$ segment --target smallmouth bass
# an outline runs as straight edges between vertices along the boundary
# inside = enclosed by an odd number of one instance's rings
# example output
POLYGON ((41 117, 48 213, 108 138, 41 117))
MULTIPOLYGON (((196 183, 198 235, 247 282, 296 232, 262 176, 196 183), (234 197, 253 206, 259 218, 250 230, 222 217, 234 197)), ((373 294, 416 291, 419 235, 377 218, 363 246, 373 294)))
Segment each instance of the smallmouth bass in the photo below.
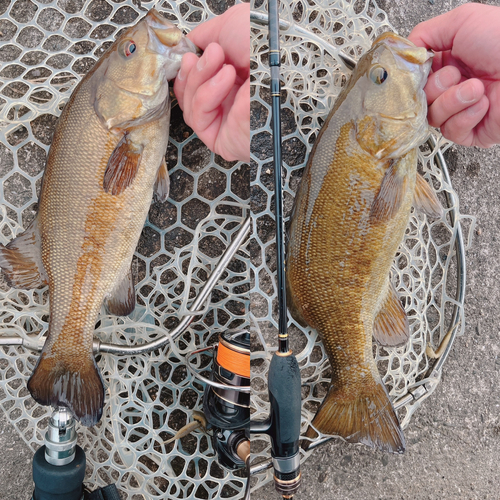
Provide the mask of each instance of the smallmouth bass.
POLYGON ((101 418, 104 401, 104 386, 93 355, 93 332, 99 311, 104 301, 109 313, 128 316, 135 307, 135 294, 130 266, 133 255, 145 221, 154 190, 161 201, 167 200, 169 185, 168 173, 164 158, 168 141, 170 106, 168 81, 177 75, 183 53, 198 51, 176 26, 152 9, 143 19, 120 36, 76 87, 58 120, 44 175, 37 217, 27 230, 0 250, 0 265, 12 287, 28 289, 49 284, 50 318, 48 337, 35 369, 28 382, 28 387, 34 399, 41 404, 68 407, 83 425, 94 425, 101 418))
MULTIPOLYGON (((423 90, 431 66, 432 54, 396 34, 386 33, 375 39, 372 47, 359 61, 348 83, 341 93, 320 132, 309 158, 295 201, 290 224, 286 264, 288 305, 295 319, 316 329, 320 334, 332 366, 332 379, 329 391, 311 424, 321 433, 338 435, 350 442, 360 442, 388 452, 404 452, 405 444, 403 433, 372 355, 372 336, 384 346, 401 346, 409 339, 409 327, 405 312, 389 279, 391 264, 404 235, 412 205, 430 216, 442 216, 443 210, 433 190, 417 172, 417 148, 428 134, 426 97, 423 90)), ((305 438, 312 438, 318 434, 310 426, 305 438)))

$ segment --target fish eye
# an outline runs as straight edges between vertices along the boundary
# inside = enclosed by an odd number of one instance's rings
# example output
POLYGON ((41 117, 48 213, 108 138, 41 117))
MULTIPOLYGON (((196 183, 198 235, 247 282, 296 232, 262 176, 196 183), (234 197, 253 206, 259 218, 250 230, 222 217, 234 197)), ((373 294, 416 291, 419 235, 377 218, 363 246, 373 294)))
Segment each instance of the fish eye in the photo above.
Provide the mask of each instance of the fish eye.
POLYGON ((131 40, 132 41, 127 42, 124 47, 124 53, 126 57, 130 57, 136 50, 136 46, 135 42, 131 40))
POLYGON ((380 85, 388 78, 388 72, 382 66, 376 65, 370 71, 370 78, 375 84, 380 85))

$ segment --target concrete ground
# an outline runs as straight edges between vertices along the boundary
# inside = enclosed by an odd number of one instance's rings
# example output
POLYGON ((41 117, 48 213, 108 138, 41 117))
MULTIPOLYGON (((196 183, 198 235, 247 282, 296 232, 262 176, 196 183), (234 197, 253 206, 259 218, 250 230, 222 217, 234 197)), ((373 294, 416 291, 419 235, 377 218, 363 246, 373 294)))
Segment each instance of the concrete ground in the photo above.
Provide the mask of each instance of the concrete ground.
MULTIPOLYGON (((458 147, 450 148, 446 157, 454 186, 460 197, 462 213, 477 216, 477 226, 467 258, 468 267, 465 335, 457 340, 443 371, 443 379, 437 390, 416 413, 406 431, 407 451, 403 456, 391 456, 368 449, 335 442, 325 445, 316 450, 302 468, 303 486, 295 498, 299 500, 314 499, 498 499, 500 486, 500 357, 500 330, 496 324, 500 314, 500 288, 497 277, 500 273, 500 263, 498 258, 500 210, 499 200, 500 179, 499 164, 500 146, 487 150, 458 147)), ((2 415, 0 419, 0 500, 30 500, 32 491, 30 466, 32 453, 2 415)), ((465 3, 457 0, 433 1, 378 0, 386 11, 390 21, 402 35, 407 35, 417 23, 465 3)), ((251 495, 254 500, 278 498, 270 484, 251 495)), ((500 5, 499 1, 482 2, 500 5)))

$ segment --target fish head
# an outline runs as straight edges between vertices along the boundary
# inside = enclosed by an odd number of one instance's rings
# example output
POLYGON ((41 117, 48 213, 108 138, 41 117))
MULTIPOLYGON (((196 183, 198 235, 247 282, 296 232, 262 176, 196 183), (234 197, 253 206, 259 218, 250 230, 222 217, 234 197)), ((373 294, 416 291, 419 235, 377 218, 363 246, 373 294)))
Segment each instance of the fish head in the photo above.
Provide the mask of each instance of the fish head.
POLYGON ((103 57, 102 64, 93 76, 93 93, 95 97, 94 106, 98 115, 108 129, 140 124, 152 119, 165 107, 169 96, 168 80, 175 78, 180 68, 182 56, 189 52, 198 53, 199 49, 171 22, 166 19, 155 9, 151 9, 141 21, 124 32, 103 57))
POLYGON ((424 48, 418 47, 408 40, 393 33, 384 33, 376 39, 370 51, 365 54, 356 68, 360 107, 355 120, 357 139, 362 148, 377 158, 394 158, 402 156, 422 143, 428 135, 427 104, 424 88, 431 67, 433 54, 424 48))

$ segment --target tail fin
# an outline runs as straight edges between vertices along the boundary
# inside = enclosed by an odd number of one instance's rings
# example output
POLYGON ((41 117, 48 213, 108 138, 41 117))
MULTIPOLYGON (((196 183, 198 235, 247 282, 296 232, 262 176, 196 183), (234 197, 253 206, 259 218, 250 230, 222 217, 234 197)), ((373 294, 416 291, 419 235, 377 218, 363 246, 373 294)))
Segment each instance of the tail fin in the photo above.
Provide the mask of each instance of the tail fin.
POLYGON ((33 398, 42 405, 63 406, 69 408, 77 419, 85 426, 95 425, 101 419, 104 402, 104 387, 99 370, 91 353, 85 360, 68 357, 63 358, 43 352, 28 382, 28 388, 33 398))
MULTIPOLYGON (((363 393, 351 395, 344 390, 334 390, 332 386, 316 415, 312 423, 321 433, 341 436, 347 441, 353 443, 362 443, 386 452, 401 453, 405 452, 405 440, 396 414, 388 397, 385 387, 381 381, 375 381, 363 393)), ((318 433, 310 426, 305 434, 306 438, 316 438, 318 433)), ((304 448, 308 448, 309 444, 306 440, 304 448)))

